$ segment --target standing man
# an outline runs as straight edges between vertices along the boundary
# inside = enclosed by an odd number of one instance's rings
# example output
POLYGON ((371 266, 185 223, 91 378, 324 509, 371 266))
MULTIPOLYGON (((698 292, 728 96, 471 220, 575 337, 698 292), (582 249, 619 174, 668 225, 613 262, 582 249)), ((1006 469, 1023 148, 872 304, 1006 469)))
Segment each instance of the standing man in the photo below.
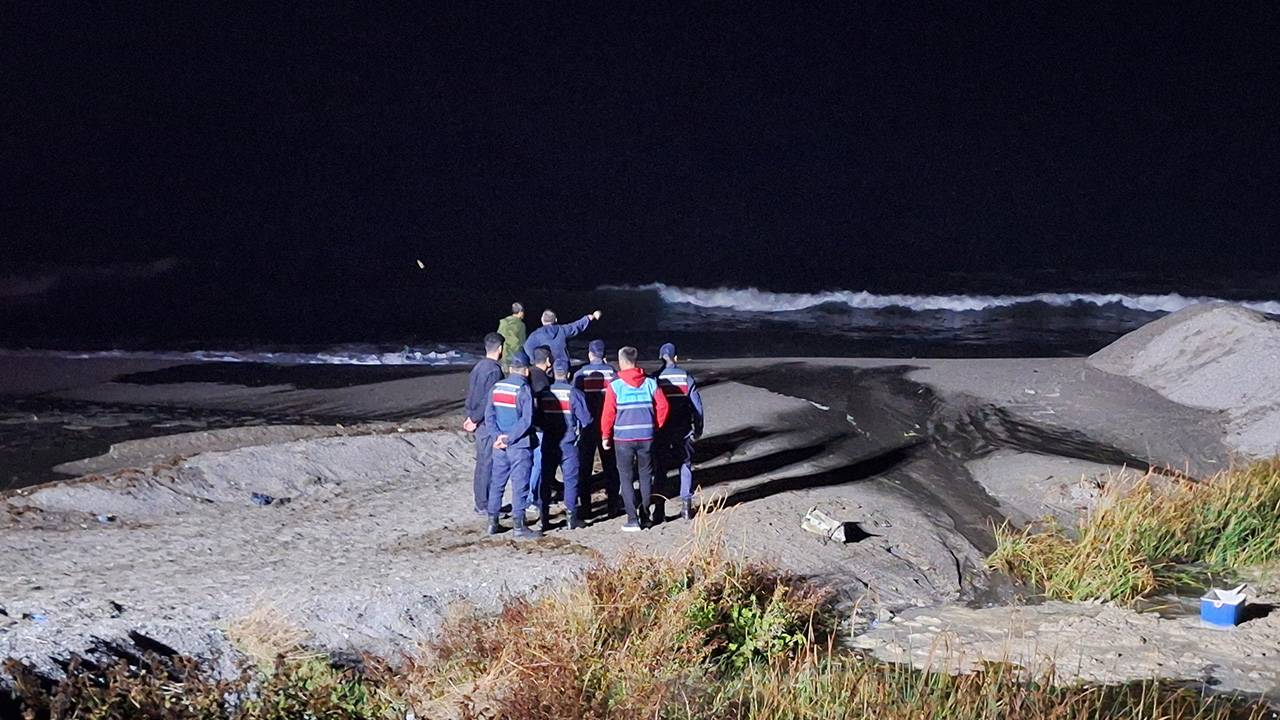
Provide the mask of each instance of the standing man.
POLYGON ((487 514, 488 492, 491 476, 494 437, 486 420, 486 410, 493 386, 504 377, 499 364, 503 354, 504 337, 497 333, 489 333, 483 339, 486 355, 473 368, 469 377, 468 391, 465 402, 466 416, 463 423, 463 430, 475 435, 475 466, 473 480, 474 507, 476 515, 483 516, 487 514))
POLYGON ((563 500, 570 530, 586 527, 578 512, 579 470, 578 442, 581 428, 589 426, 593 419, 588 409, 585 395, 569 383, 567 362, 557 360, 554 364, 554 382, 547 393, 541 396, 539 402, 540 415, 545 441, 543 453, 544 471, 542 482, 542 498, 544 511, 549 494, 545 489, 551 486, 557 466, 561 469, 564 488, 563 500))
POLYGON ((516 539, 529 539, 541 537, 541 533, 526 526, 527 488, 532 456, 534 406, 527 379, 528 373, 527 359, 519 354, 511 360, 510 375, 494 385, 486 410, 486 422, 494 436, 492 444, 494 451, 487 507, 489 535, 500 532, 499 518, 504 490, 509 481, 512 488, 512 517, 516 539))
POLYGON ((514 302, 511 307, 512 314, 499 321, 497 332, 505 338, 502 363, 505 367, 514 356, 516 352, 523 348, 527 332, 524 320, 525 310, 520 302, 514 302))
POLYGON ((586 330, 592 320, 599 320, 602 312, 598 309, 570 324, 558 324, 558 319, 555 312, 549 309, 544 311, 541 318, 542 326, 529 335, 524 345, 526 353, 532 356, 533 349, 544 345, 551 349, 554 360, 563 360, 568 363, 570 358, 567 348, 567 341, 571 338, 586 330))
POLYGON ((536 508, 539 518, 546 520, 546 504, 542 498, 542 482, 544 462, 544 440, 543 425, 540 421, 540 404, 543 397, 550 393, 552 364, 550 349, 544 346, 536 348, 532 354, 533 359, 529 369, 528 380, 534 403, 534 446, 528 486, 528 505, 536 508))
MULTIPOLYGON (((613 450, 601 447, 601 421, 605 399, 606 387, 615 377, 614 367, 605 361, 605 343, 598 339, 590 341, 588 348, 588 362, 574 374, 574 387, 584 393, 588 409, 594 422, 582 429, 578 446, 580 471, 590 480, 597 452, 601 460, 607 499, 607 516, 619 512, 621 507, 616 459, 613 450)), ((586 514, 590 515, 591 495, 590 482, 584 483, 583 502, 586 514)))
POLYGON ((704 409, 694 376, 678 366, 678 358, 675 346, 669 342, 660 347, 659 355, 664 364, 656 379, 670 406, 668 421, 659 433, 658 454, 658 470, 659 486, 665 485, 668 471, 678 465, 680 478, 681 518, 687 520, 692 519, 692 500, 693 496, 692 467, 694 452, 694 441, 702 436, 704 424, 704 409))
POLYGON ((669 409, 667 401, 654 379, 648 377, 636 365, 638 354, 636 348, 628 346, 618 352, 619 372, 617 377, 607 385, 601 425, 603 447, 607 449, 617 442, 616 458, 620 480, 619 486, 628 519, 621 530, 635 533, 648 524, 652 487, 652 448, 655 431, 665 424, 669 409), (635 482, 639 480, 641 505, 637 514, 635 482))

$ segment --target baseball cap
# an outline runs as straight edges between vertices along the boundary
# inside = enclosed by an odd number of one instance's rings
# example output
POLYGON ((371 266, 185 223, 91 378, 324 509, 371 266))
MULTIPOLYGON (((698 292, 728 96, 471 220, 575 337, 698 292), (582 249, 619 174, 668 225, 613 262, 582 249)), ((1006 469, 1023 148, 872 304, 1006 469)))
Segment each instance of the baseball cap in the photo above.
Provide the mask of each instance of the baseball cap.
POLYGON ((604 356, 606 348, 605 344, 603 340, 596 339, 589 342, 588 349, 589 353, 600 356, 604 356))
POLYGON ((553 364, 553 373, 558 375, 563 374, 568 374, 569 368, 569 363, 563 359, 556 359, 553 364))
POLYGON ((513 356, 510 361, 510 366, 513 368, 527 368, 530 364, 530 360, 527 354, 524 350, 518 350, 513 356))
POLYGON ((676 346, 672 343, 664 343, 659 350, 659 359, 666 358, 674 358, 676 355, 676 346))

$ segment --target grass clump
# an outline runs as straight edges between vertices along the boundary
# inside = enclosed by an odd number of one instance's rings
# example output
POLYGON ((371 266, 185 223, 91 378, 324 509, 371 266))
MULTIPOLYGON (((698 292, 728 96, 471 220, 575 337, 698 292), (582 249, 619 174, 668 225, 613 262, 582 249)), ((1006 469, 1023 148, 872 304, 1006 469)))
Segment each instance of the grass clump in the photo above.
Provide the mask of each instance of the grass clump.
POLYGON ((836 630, 828 593, 803 580, 757 565, 727 560, 719 544, 703 544, 666 559, 634 556, 589 570, 580 585, 534 602, 514 601, 491 623, 467 617, 450 625, 407 674, 406 692, 417 706, 463 703, 469 715, 521 718, 568 718, 651 717, 658 707, 704 707, 724 679, 759 661, 791 656, 819 638, 830 639, 836 630))
POLYGON ((1047 597, 1078 601, 1100 599, 1130 604, 1164 587, 1188 583, 1194 575, 1187 569, 1194 566, 1214 575, 1280 558, 1280 458, 1221 473, 1202 483, 1148 475, 1129 487, 1108 487, 1098 507, 1084 519, 1073 536, 1057 525, 1019 530, 1007 525, 996 530, 997 547, 988 564, 1041 588, 1047 597))
POLYGON ((1196 720, 1258 720, 1275 717, 1265 706, 1209 698, 1193 690, 1150 682, 1108 686, 1057 685, 1051 675, 1029 680, 1015 665, 989 664, 977 672, 958 675, 912 669, 905 666, 872 662, 845 654, 808 653, 790 663, 757 664, 723 692, 710 715, 676 713, 668 717, 711 717, 738 720, 805 720, 855 718, 874 718, 878 720, 918 720, 924 718, 979 720, 1025 719, 1048 720, 1162 720, 1173 718, 1196 720))
POLYGON ((1173 717, 1223 720, 1269 717, 1265 708, 1155 683, 1111 687, 1059 685, 1050 677, 1030 678, 1012 665, 989 665, 977 673, 954 675, 887 664, 840 648, 833 596, 815 585, 772 568, 729 557, 719 542, 697 541, 668 558, 630 556, 614 564, 601 563, 567 588, 536 599, 512 599, 496 617, 464 612, 448 622, 438 638, 397 668, 369 662, 360 670, 340 668, 299 646, 299 635, 276 610, 259 611, 230 628, 239 643, 256 654, 239 677, 219 681, 189 659, 135 658, 104 669, 73 660, 64 678, 51 683, 12 661, 4 669, 16 680, 14 696, 21 716, 35 720, 107 719, 231 720, 374 720, 397 717, 526 720, 630 720, 634 718, 752 720, 995 718, 1152 720, 1173 717))
POLYGON ((747 720, 978 718, 1104 719, 1209 718, 1216 720, 1267 717, 1265 709, 1154 682, 1110 687, 1058 685, 1051 676, 1028 679, 1016 666, 990 665, 978 673, 955 675, 887 664, 841 648, 832 596, 803 580, 729 557, 718 544, 707 544, 669 558, 629 557, 614 565, 600 565, 569 591, 533 601, 515 601, 497 618, 462 617, 450 624, 427 652, 401 675, 403 692, 420 717, 599 720, 641 718, 747 720))
POLYGON ((404 717, 402 706, 383 684, 354 670, 338 668, 319 657, 293 661, 282 660, 271 672, 249 671, 230 679, 216 679, 210 671, 191 658, 149 655, 144 658, 122 659, 105 668, 79 658, 72 658, 63 678, 54 683, 41 678, 19 662, 8 661, 3 669, 13 680, 12 700, 21 718, 28 720, 252 720, 384 720, 404 717))

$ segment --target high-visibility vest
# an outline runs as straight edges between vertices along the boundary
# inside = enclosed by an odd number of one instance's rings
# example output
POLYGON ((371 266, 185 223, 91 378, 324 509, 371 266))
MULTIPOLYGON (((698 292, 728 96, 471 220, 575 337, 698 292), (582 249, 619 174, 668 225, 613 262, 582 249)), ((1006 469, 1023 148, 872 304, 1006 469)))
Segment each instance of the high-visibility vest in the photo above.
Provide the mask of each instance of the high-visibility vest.
POLYGON ((610 383, 616 399, 616 413, 613 431, 613 439, 618 442, 633 442, 653 440, 656 421, 656 413, 654 405, 654 397, 658 390, 657 382, 652 378, 647 378, 636 388, 619 378, 610 383))

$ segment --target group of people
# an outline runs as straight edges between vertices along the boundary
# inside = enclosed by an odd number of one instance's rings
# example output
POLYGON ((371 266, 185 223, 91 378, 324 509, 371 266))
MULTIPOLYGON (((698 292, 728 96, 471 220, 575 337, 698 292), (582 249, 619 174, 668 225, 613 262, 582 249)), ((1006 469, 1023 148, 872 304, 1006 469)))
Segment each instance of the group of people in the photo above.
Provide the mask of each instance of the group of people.
POLYGON ((476 461, 473 485, 476 514, 487 517, 489 535, 501 532, 500 518, 506 486, 511 486, 513 535, 520 539, 541 537, 541 532, 528 524, 527 512, 533 507, 544 528, 548 526, 550 502, 557 493, 555 475, 560 471, 567 529, 581 529, 591 514, 591 475, 599 456, 607 499, 607 517, 616 516, 620 506, 627 516, 621 530, 634 533, 666 519, 663 498, 668 473, 678 467, 682 519, 693 517, 692 465, 695 440, 703 433, 704 409, 694 377, 679 366, 675 345, 666 342, 660 349, 661 370, 649 376, 638 365, 638 350, 629 346, 617 350, 617 369, 607 362, 604 341, 589 342, 587 362, 573 371, 567 343, 601 317, 600 310, 563 325, 552 310, 543 311, 540 328, 525 336, 523 306, 515 302, 511 315, 500 321, 497 331, 484 336, 486 357, 477 362, 470 375, 463 429, 476 435, 476 461), (654 480, 661 484, 655 499, 654 480))

